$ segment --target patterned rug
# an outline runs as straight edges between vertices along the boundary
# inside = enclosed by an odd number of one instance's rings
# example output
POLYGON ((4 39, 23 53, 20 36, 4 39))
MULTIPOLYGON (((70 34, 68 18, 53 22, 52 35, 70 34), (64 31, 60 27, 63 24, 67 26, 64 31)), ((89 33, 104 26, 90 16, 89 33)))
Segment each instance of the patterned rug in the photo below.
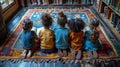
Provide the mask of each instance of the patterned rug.
MULTIPOLYGON (((22 22, 21 21, 26 18, 30 18, 33 22, 35 30, 38 31, 36 30, 42 27, 42 26, 40 18, 41 18, 42 13, 49 13, 51 14, 53 19, 53 23, 51 27, 51 29, 55 27, 56 25, 57 27, 56 21, 57 23, 57 13, 61 11, 64 11, 67 16, 67 19, 74 18, 82 18, 86 24, 86 29, 87 27, 88 22, 89 24, 89 19, 92 18, 96 17, 95 16, 91 11, 91 10, 87 8, 81 9, 82 8, 67 9, 63 8, 65 9, 52 8, 54 9, 39 9, 35 8, 33 9, 29 9, 18 23, 17 27, 14 30, 11 34, 6 40, 3 45, 0 49, 0 58, 22 58, 21 53, 22 55, 23 48, 22 50, 22 46, 19 41, 20 40, 19 38, 22 31, 22 24, 21 24, 22 22)), ((115 50, 113 45, 112 44, 109 40, 104 32, 104 31, 101 26, 99 26, 100 36, 99 41, 100 39, 101 47, 98 51, 99 58, 110 58, 117 57, 117 55, 116 50, 115 50)), ((36 51, 32 57, 33 58, 55 58, 55 59, 59 57, 58 55, 53 53, 54 54, 44 54, 39 51, 36 50, 36 51)), ((86 59, 88 58, 86 54, 86 51, 83 51, 83 58, 81 59, 86 59)), ((71 54, 69 51, 69 55, 66 57, 62 57, 66 59, 66 58, 68 59, 69 58, 70 60, 71 56, 71 54)))

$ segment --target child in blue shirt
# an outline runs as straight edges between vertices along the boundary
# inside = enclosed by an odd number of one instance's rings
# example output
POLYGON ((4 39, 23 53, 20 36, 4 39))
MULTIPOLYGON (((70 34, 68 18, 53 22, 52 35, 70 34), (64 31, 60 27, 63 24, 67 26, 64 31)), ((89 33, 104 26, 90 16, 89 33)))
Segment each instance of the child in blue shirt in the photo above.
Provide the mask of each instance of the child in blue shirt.
POLYGON ((21 35, 20 41, 22 44, 24 50, 23 54, 24 52, 24 58, 31 57, 32 53, 32 50, 35 44, 35 39, 37 36, 35 32, 33 31, 31 31, 33 24, 30 19, 24 19, 22 25, 23 31, 21 35))
POLYGON ((56 42, 55 40, 56 47, 58 50, 58 54, 60 57, 67 56, 68 52, 67 54, 68 44, 68 36, 69 32, 67 28, 65 28, 65 24, 67 23, 67 17, 63 14, 65 13, 62 12, 58 13, 58 26, 59 27, 55 28, 54 32, 55 34, 56 42))
POLYGON ((87 52, 89 57, 92 58, 97 58, 98 57, 97 52, 98 48, 99 50, 100 43, 98 39, 99 37, 99 30, 98 32, 97 27, 99 26, 99 22, 96 18, 92 18, 94 19, 91 19, 89 24, 90 30, 87 30, 85 33, 84 44, 84 48, 87 52))

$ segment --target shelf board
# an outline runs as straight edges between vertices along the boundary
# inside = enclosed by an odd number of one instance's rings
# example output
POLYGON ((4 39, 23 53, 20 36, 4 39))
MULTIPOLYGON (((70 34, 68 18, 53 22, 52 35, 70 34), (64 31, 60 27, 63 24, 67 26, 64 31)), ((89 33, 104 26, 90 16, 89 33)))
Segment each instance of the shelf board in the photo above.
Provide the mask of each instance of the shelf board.
POLYGON ((101 18, 104 20, 107 25, 115 35, 120 41, 120 35, 116 29, 115 31, 115 28, 111 25, 109 25, 111 24, 107 22, 110 22, 107 18, 102 15, 104 14, 100 14, 101 18))
POLYGON ((104 1, 102 2, 104 3, 114 12, 118 15, 120 16, 120 13, 114 9, 104 1))

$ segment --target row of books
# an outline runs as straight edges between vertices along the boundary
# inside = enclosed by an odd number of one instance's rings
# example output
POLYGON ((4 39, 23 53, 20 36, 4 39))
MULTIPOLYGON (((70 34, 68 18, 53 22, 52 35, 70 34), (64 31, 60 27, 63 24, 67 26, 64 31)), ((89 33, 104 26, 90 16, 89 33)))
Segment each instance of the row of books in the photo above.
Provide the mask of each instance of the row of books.
POLYGON ((107 15, 107 17, 111 22, 111 24, 114 24, 112 25, 120 31, 120 16, 118 15, 114 12, 107 6, 104 7, 104 13, 106 17, 107 15))
POLYGON ((96 3, 96 0, 27 0, 27 3, 32 4, 39 4, 37 5, 44 4, 92 4, 96 3))
POLYGON ((120 0, 102 0, 113 8, 117 8, 115 9, 118 10, 120 13, 120 0))

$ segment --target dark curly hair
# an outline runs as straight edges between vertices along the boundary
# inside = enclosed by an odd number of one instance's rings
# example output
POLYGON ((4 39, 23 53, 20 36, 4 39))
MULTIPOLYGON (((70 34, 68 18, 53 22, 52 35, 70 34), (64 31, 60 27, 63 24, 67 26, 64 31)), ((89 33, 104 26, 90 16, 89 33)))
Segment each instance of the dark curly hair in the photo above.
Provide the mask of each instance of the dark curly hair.
POLYGON ((70 19, 68 22, 68 27, 69 27, 71 31, 78 32, 84 29, 85 23, 81 18, 79 19, 70 19))
POLYGON ((24 19, 22 23, 22 26, 23 30, 28 30, 32 28, 33 24, 31 20, 27 18, 28 19, 24 19))
POLYGON ((64 27, 67 22, 67 19, 66 14, 65 16, 63 12, 59 12, 58 15, 58 24, 63 27, 64 27))
POLYGON ((93 18, 89 20, 91 21, 90 22, 89 27, 92 29, 97 28, 99 25, 99 20, 97 18, 93 18))
POLYGON ((95 43, 98 41, 99 35, 99 31, 96 29, 99 25, 99 23, 98 19, 94 18, 90 20, 90 24, 89 25, 92 31, 91 35, 89 37, 92 42, 95 43))
POLYGON ((48 27, 52 25, 52 18, 50 14, 46 13, 44 13, 41 18, 42 19, 42 23, 44 27, 48 27))

